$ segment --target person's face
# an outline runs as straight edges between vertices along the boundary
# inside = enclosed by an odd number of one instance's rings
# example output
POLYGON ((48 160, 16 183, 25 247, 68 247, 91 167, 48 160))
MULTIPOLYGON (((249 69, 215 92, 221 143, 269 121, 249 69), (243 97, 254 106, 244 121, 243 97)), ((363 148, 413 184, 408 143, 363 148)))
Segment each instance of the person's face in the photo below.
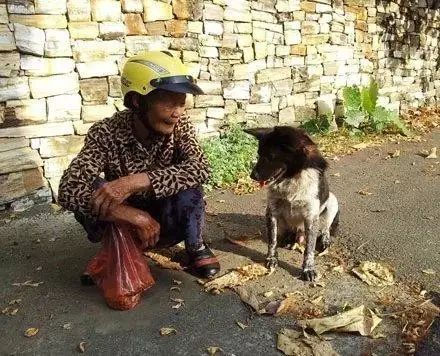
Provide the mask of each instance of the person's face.
POLYGON ((175 126, 183 114, 185 110, 186 94, 182 93, 177 93, 163 90, 159 90, 157 94, 153 96, 151 101, 148 103, 146 113, 149 126, 155 131, 160 134, 167 135, 171 134, 174 130, 175 126))

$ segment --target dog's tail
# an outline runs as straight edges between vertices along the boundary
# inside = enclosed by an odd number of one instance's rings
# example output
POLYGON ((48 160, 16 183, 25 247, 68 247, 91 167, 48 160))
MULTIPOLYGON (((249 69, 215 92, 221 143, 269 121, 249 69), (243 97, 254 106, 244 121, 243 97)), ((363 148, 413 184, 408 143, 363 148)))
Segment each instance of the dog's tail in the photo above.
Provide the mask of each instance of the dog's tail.
POLYGON ((330 227, 330 236, 336 236, 336 235, 338 232, 339 223, 340 215, 340 207, 337 212, 330 227))

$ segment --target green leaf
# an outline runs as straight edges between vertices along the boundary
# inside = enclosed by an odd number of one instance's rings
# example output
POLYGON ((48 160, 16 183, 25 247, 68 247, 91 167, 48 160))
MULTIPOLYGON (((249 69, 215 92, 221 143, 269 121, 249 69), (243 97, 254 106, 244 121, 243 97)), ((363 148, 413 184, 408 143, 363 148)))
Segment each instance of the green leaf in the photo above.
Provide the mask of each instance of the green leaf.
POLYGON ((319 134, 328 133, 330 129, 331 125, 331 118, 329 117, 322 117, 320 118, 314 118, 307 121, 301 124, 301 128, 305 129, 309 134, 319 134))
POLYGON ((358 87, 352 86, 354 87, 345 87, 343 90, 343 94, 344 104, 347 110, 360 110, 362 104, 361 95, 360 91, 358 87))
POLYGON ((362 88, 361 93, 362 103, 362 107, 369 115, 373 115, 373 113, 376 108, 377 101, 378 97, 378 86, 377 82, 373 81, 371 81, 369 87, 366 88, 362 88))
POLYGON ((352 110, 347 110, 344 120, 344 123, 350 126, 357 128, 359 128, 360 124, 364 122, 365 122, 365 114, 359 110, 355 109, 356 110, 350 109, 352 110))

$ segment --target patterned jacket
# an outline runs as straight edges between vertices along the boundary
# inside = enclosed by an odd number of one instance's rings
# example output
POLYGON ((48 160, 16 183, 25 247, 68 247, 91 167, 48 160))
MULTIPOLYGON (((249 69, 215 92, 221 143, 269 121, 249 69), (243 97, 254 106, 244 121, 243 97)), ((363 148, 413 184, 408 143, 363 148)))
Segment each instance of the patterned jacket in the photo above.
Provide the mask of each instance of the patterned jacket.
POLYGON ((89 204, 93 191, 92 184, 102 172, 107 180, 113 180, 126 175, 144 172, 148 172, 152 186, 152 192, 139 194, 145 198, 160 198, 173 195, 182 190, 201 185, 209 178, 209 167, 196 138, 194 128, 186 116, 181 117, 172 134, 168 136, 156 135, 151 135, 148 142, 141 144, 135 137, 132 130, 135 113, 129 109, 114 114, 111 118, 105 119, 93 125, 88 132, 83 148, 64 173, 61 179, 59 190, 59 203, 66 209, 92 218, 89 204))

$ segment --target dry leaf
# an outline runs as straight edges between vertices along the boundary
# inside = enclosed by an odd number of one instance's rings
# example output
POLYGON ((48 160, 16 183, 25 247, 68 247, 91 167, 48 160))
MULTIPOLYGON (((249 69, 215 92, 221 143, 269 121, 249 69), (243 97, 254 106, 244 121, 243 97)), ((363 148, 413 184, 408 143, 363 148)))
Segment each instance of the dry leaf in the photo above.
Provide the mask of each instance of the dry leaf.
POLYGON ((236 321, 237 325, 243 330, 249 326, 247 325, 246 325, 240 322, 241 321, 236 321))
POLYGON ((320 339, 319 337, 302 333, 294 330, 284 328, 278 333, 277 344, 277 349, 284 353, 286 355, 311 356, 339 356, 339 355, 328 341, 320 339))
POLYGON ((177 334, 177 330, 175 328, 171 327, 164 327, 160 329, 160 334, 161 336, 165 336, 173 334, 177 334))
POLYGON ((11 285, 16 286, 24 286, 37 287, 45 282, 38 282, 32 283, 32 280, 30 280, 20 283, 14 283, 11 285))
POLYGON ((359 264, 359 266, 351 270, 357 276, 363 281, 369 285, 380 286, 386 286, 394 284, 394 278, 393 274, 389 268, 377 262, 364 261, 359 264))
POLYGON ((184 305, 185 303, 183 299, 177 298, 171 298, 169 299, 173 302, 178 304, 173 305, 172 308, 174 309, 178 309, 184 305))
POLYGON ((39 329, 37 328, 29 328, 25 331, 24 335, 27 337, 32 337, 36 335, 39 331, 39 329))
POLYGON ((80 342, 77 348, 78 350, 78 352, 82 353, 86 352, 85 351, 86 342, 85 341, 81 341, 83 342, 80 342))
POLYGON ((36 269, 36 271, 41 271, 42 270, 42 266, 38 266, 36 269))
POLYGON ((265 292, 264 295, 263 293, 264 297, 269 298, 273 296, 274 294, 274 292, 272 291, 267 291, 269 292, 265 292))
POLYGON ((63 325, 63 328, 67 330, 70 330, 72 326, 71 327, 71 323, 67 323, 63 325))
POLYGON ((342 265, 338 265, 340 266, 336 266, 331 269, 336 272, 343 273, 344 271, 344 269, 342 265))
POLYGON ((293 247, 292 245, 292 250, 296 250, 302 254, 304 254, 305 248, 305 246, 298 243, 294 243, 293 247))
POLYGON ((182 281, 173 279, 172 283, 176 285, 181 285, 182 283, 182 281))
POLYGON ((362 189, 357 192, 357 193, 364 196, 369 196, 373 194, 374 193, 369 192, 365 190, 362 190, 362 189))
POLYGON ((171 291, 181 292, 181 289, 178 287, 174 286, 170 288, 170 292, 171 291))
POLYGON ((427 154, 426 159, 436 159, 438 158, 437 153, 437 147, 433 147, 430 151, 428 155, 427 154))
POLYGON ((207 350, 208 355, 213 356, 214 356, 218 353, 223 353, 223 350, 219 347, 213 346, 209 346, 211 347, 207 347, 206 352, 207 350))
POLYGON ((213 293, 223 292, 222 291, 227 288, 232 288, 243 285, 248 281, 265 275, 269 272, 267 268, 260 264, 251 264, 241 267, 239 267, 232 271, 222 276, 216 278, 205 283, 204 286, 205 291, 213 293))
POLYGON ((368 147, 368 144, 363 142, 361 143, 350 146, 353 148, 359 150, 364 149, 368 147))
POLYGON ((435 275, 436 273, 436 271, 432 269, 426 269, 421 271, 424 273, 430 275, 435 275))
POLYGON ((390 154, 391 159, 392 158, 396 158, 400 156, 400 150, 396 150, 395 152, 390 154))
POLYGON ((19 309, 17 308, 7 307, 0 312, 5 315, 12 316, 16 315, 19 309))
POLYGON ((319 296, 311 301, 311 303, 317 305, 315 304, 319 304, 323 299, 323 296, 321 296, 323 295, 319 296))
POLYGON ((9 303, 9 305, 20 304, 22 300, 23 299, 13 299, 15 300, 11 300, 9 303))
POLYGON ((333 316, 317 319, 301 320, 297 321, 299 325, 304 328, 312 328, 318 335, 327 331, 346 332, 358 332, 363 336, 369 336, 376 327, 382 320, 372 311, 361 305, 361 306, 333 316))
POLYGON ((183 267, 178 263, 173 261, 172 262, 170 258, 157 253, 149 252, 145 252, 145 255, 150 258, 154 261, 156 262, 156 264, 163 268, 167 269, 176 270, 183 270, 183 267))
POLYGON ((326 249, 318 254, 319 258, 320 257, 327 255, 329 253, 329 249, 327 247, 326 249))
POLYGON ((221 200, 217 200, 218 203, 225 203, 226 201, 222 199, 221 200))
POLYGON ((332 176, 336 177, 340 177, 341 175, 338 171, 337 173, 329 174, 332 176))

